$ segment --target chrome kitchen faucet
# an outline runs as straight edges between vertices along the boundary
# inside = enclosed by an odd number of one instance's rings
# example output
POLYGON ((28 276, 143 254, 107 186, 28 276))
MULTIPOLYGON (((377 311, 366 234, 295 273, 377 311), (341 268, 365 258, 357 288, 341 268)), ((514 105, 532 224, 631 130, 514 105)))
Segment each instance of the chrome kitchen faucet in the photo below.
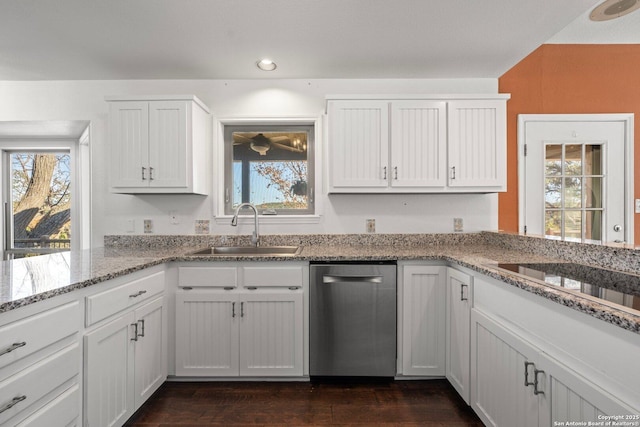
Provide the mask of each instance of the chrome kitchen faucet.
POLYGON ((233 217, 231 223, 232 226, 237 226, 238 215, 240 210, 245 207, 248 207, 254 210, 254 230, 251 238, 251 242, 255 247, 259 246, 259 238, 258 215, 258 210, 253 204, 249 203, 241 203, 236 209, 233 217))

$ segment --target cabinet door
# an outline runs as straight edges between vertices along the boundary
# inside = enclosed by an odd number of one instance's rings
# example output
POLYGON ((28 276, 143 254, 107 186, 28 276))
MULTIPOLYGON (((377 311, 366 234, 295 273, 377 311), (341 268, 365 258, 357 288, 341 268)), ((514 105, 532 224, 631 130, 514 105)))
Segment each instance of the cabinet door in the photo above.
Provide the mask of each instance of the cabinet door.
POLYGON ((299 290, 287 291, 251 291, 241 297, 240 308, 241 323, 240 332, 240 375, 259 376, 301 376, 303 372, 303 327, 304 323, 303 312, 303 292, 299 290))
MULTIPOLYGON (((622 403, 615 397, 570 369, 544 354, 540 354, 540 359, 538 366, 541 371, 540 380, 544 383, 540 386, 542 393, 538 394, 540 405, 540 427, 555 425, 560 425, 568 420, 572 421, 591 422, 595 423, 604 421, 603 415, 638 416, 638 412, 622 403)), ((638 419, 628 420, 638 423, 638 419)))
POLYGON ((187 138, 191 139, 191 135, 187 133, 187 123, 188 103, 184 101, 151 101, 149 106, 149 187, 161 187, 184 188, 188 187, 187 170, 187 138))
POLYGON ((149 103, 128 101, 126 102, 110 102, 109 124, 111 151, 112 149, 111 174, 112 186, 118 188, 144 187, 149 185, 149 103))
POLYGON ((471 336, 471 379, 471 406, 486 425, 502 427, 538 426, 538 401, 534 393, 534 373, 537 350, 519 338, 473 308, 471 314, 472 331, 471 336))
POLYGON ((166 346, 166 332, 164 327, 165 321, 164 298, 161 297, 139 308, 134 312, 137 324, 137 335, 135 343, 135 405, 136 409, 150 397, 160 386, 167 377, 166 346))
POLYGON ((448 138, 449 174, 448 186, 453 187, 464 187, 500 191, 506 191, 506 100, 468 100, 466 101, 449 101, 448 106, 448 138))
POLYGON ((406 266, 403 268, 402 285, 403 298, 402 319, 403 336, 402 341, 402 375, 441 376, 445 374, 445 273, 445 267, 433 266, 406 266))
POLYGON ((229 291, 191 291, 179 290, 176 294, 176 376, 238 376, 238 330, 240 314, 240 305, 237 301, 237 294, 229 291))
POLYGON ((328 148, 329 152, 330 190, 334 192, 360 190, 365 191, 374 191, 388 187, 388 181, 390 174, 388 162, 389 138, 388 132, 389 120, 389 103, 382 101, 329 101, 329 135, 328 148))
POLYGON ((86 395, 85 406, 86 418, 89 426, 109 426, 122 425, 134 412, 134 350, 133 331, 135 322, 134 313, 130 312, 93 331, 85 336, 85 377, 86 395))
POLYGON ((391 167, 389 179, 392 187, 439 187, 444 188, 446 184, 446 101, 394 101, 391 105, 391 167))
POLYGON ((469 357, 470 351, 470 320, 471 298, 471 276, 448 267, 447 272, 447 322, 446 345, 447 352, 446 371, 446 377, 468 405, 469 399, 470 361, 469 357))

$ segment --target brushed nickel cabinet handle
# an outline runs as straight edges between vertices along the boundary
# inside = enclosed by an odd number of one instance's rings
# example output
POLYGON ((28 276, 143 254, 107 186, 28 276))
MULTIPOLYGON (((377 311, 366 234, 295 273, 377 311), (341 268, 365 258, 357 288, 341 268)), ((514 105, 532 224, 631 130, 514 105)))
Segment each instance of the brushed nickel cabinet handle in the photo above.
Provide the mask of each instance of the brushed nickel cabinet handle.
POLYGON ((21 347, 26 346, 26 342, 24 340, 23 342, 13 343, 11 346, 0 352, 0 356, 11 352, 21 347))
POLYGON ((460 300, 463 301, 467 301, 468 299, 468 298, 464 296, 464 288, 465 288, 469 286, 465 284, 461 284, 460 291, 460 300))
POLYGON ((17 404, 27 399, 26 395, 21 395, 23 396, 14 397, 10 402, 0 409, 0 413, 2 413, 10 409, 17 404))
POLYGON ((539 384, 538 375, 539 374, 544 374, 545 371, 543 370, 534 369, 534 384, 533 382, 534 388, 534 395, 544 394, 544 391, 538 389, 539 384))
POLYGON ((235 304, 237 303, 233 302, 232 303, 232 318, 235 318, 236 315, 235 310, 235 304))
POLYGON ((138 323, 131 323, 133 324, 129 324, 134 327, 134 329, 133 338, 129 339, 132 341, 138 341, 138 323))
POLYGON ((150 181, 154 180, 153 176, 153 172, 154 168, 153 167, 149 167, 149 179, 150 181))
POLYGON ((146 320, 142 319, 137 322, 140 324, 141 328, 141 333, 140 333, 136 336, 140 337, 144 337, 145 335, 145 321, 146 320))
POLYGON ((129 295, 130 298, 135 298, 146 293, 148 291, 144 290, 142 290, 134 294, 129 295))
POLYGON ((387 180, 387 168, 385 165, 383 168, 383 180, 387 180))
POLYGON ((141 170, 142 180, 146 180, 145 176, 145 172, 146 168, 145 167, 141 167, 141 170))
POLYGON ((530 366, 534 366, 534 363, 525 361, 524 364, 525 371, 524 374, 525 374, 524 377, 525 378, 524 383, 525 387, 530 386, 528 385, 533 385, 535 384, 535 380, 534 382, 529 382, 528 377, 528 367, 530 366))

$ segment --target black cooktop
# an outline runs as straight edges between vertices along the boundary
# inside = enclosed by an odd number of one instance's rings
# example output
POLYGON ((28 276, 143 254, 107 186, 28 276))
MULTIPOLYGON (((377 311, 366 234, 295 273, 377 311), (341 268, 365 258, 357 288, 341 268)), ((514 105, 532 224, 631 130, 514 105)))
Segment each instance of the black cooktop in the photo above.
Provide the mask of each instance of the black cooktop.
POLYGON ((640 310, 640 276, 594 267, 571 263, 530 263, 512 264, 498 263, 499 268, 510 271, 532 278, 543 281, 548 284, 557 286, 625 306, 640 310))

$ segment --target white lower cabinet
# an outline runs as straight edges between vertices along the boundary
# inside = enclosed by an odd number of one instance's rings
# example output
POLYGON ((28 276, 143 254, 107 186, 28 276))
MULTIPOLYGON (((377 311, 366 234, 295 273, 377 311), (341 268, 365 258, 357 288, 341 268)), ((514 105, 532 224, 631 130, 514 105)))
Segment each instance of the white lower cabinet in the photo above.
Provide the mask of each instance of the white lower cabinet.
POLYGON ((176 376, 303 376, 303 370, 304 328, 303 307, 303 290, 293 286, 293 289, 227 290, 218 289, 178 290, 176 296, 176 376))
POLYGON ((398 311, 401 315, 402 335, 401 341, 402 355, 400 374, 406 376, 445 376, 445 301, 446 297, 445 286, 446 278, 445 274, 447 267, 428 265, 401 265, 401 279, 402 305, 398 311))
POLYGON ((57 304, 47 302, 40 306, 36 304, 3 314, 0 324, 0 426, 52 426, 52 420, 56 420, 54 425, 80 425, 81 403, 79 392, 80 370, 82 355, 78 334, 81 322, 81 312, 79 302, 67 300, 66 303, 57 304), (60 417, 52 418, 47 414, 60 414, 60 417))
POLYGON ((163 297, 161 296, 119 316, 100 327, 85 335, 85 373, 86 423, 88 427, 103 426, 121 426, 135 411, 164 381, 167 375, 166 356, 166 343, 164 325, 165 320, 163 297))
POLYGON ((471 373, 472 377, 471 406, 487 426, 533 426, 546 427, 568 422, 602 422, 605 415, 638 415, 634 411, 609 393, 523 339, 507 328, 474 308, 471 315, 472 329, 471 373))
POLYGON ((467 404, 469 404, 470 370, 470 318, 472 295, 472 276, 450 267, 447 270, 446 286, 447 290, 446 317, 446 377, 467 404))

